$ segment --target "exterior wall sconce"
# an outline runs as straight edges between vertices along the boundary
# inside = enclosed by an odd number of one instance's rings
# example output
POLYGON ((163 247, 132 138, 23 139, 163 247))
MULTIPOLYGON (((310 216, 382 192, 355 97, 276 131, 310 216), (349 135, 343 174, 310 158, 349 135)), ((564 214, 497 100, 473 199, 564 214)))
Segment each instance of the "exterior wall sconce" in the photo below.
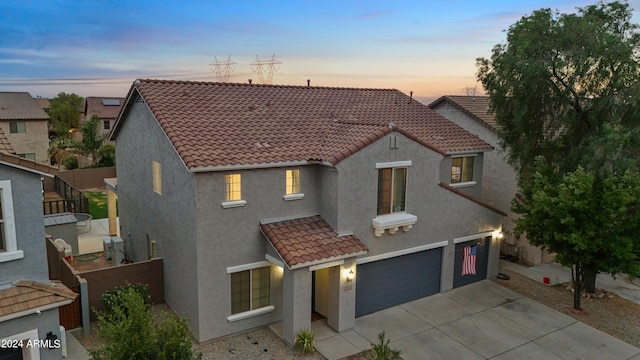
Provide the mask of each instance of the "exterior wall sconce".
POLYGON ((497 231, 494 231, 492 235, 493 235, 494 238, 501 239, 504 237, 504 233, 500 230, 495 230, 497 231))
POLYGON ((45 346, 46 346, 50 349, 55 349, 60 347, 60 340, 58 340, 58 336, 49 331, 46 335, 45 341, 45 346))
POLYGON ((345 277, 347 282, 352 282, 354 278, 354 273, 353 269, 351 269, 346 273, 345 277))

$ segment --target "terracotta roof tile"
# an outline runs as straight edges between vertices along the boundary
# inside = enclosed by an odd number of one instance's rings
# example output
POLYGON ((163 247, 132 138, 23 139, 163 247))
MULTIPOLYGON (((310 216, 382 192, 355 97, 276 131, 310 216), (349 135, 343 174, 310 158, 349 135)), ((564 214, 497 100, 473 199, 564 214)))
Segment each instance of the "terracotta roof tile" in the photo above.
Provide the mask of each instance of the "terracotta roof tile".
POLYGON ((271 223, 261 225, 261 230, 290 269, 308 263, 320 262, 323 260, 338 259, 350 256, 356 256, 367 251, 366 247, 355 235, 338 236, 325 220, 318 216, 297 219, 271 223))
POLYGON ((495 119, 495 115, 489 112, 490 101, 490 97, 486 96, 466 96, 446 95, 448 96, 443 96, 428 105, 431 109, 443 102, 447 101, 472 117, 494 130, 497 130, 497 124, 495 119))
POLYGON ((46 284, 32 281, 22 280, 13 283, 13 287, 6 289, 0 290, 0 318, 22 311, 35 310, 43 306, 59 303, 75 299, 77 294, 59 282, 46 284))
POLYGON ((0 120, 47 120, 50 118, 47 114, 40 106, 36 100, 27 92, 0 92, 0 120))
MULTIPOLYGON (((480 151, 493 149, 489 145, 398 90, 264 85, 152 80, 137 80, 133 86, 126 101, 133 102, 138 95, 144 100, 188 168, 302 161, 328 161, 334 165, 392 131, 389 126, 392 122, 395 130, 408 134, 417 141, 442 154, 464 151, 480 151)), ((120 127, 118 123, 111 136, 116 137, 120 127)), ((121 115, 120 122, 127 116, 121 115)))
POLYGON ((31 171, 41 174, 47 174, 52 177, 58 174, 59 170, 57 168, 44 164, 40 163, 24 158, 18 156, 0 152, 0 163, 4 163, 10 166, 14 165, 25 169, 31 171))

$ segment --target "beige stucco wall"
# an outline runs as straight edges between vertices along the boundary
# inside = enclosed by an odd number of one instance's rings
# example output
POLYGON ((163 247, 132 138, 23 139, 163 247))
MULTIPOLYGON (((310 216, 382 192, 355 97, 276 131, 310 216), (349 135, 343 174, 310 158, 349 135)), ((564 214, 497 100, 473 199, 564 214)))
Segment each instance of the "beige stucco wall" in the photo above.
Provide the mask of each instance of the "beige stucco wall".
POLYGON ((47 121, 43 120, 19 120, 17 122, 24 121, 26 125, 26 133, 10 133, 10 121, 0 121, 0 127, 7 137, 8 140, 17 154, 35 153, 37 162, 44 163, 48 163, 48 148, 49 144, 48 137, 48 128, 47 121))

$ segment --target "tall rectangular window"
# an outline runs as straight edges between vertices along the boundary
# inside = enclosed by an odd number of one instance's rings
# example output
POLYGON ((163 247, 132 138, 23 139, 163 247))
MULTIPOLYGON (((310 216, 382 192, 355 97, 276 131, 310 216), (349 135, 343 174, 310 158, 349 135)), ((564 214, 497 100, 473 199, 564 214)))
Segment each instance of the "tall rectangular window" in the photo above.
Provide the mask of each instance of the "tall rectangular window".
POLYGON ((473 175, 474 159, 473 155, 468 157, 458 157, 452 159, 451 181, 452 185, 454 183, 470 182, 473 181, 473 175))
POLYGON ((11 184, 11 180, 0 180, 0 263, 23 258, 24 254, 22 250, 18 250, 18 246, 16 234, 15 217, 13 206, 13 202, 11 184))
POLYGON ((231 201, 242 200, 241 187, 241 174, 226 174, 225 177, 225 201, 231 201))
POLYGON ((293 170, 286 170, 286 194, 288 195, 297 194, 301 192, 300 187, 300 171, 297 169, 293 170))
POLYGON ((110 128, 110 121, 108 120, 104 120, 103 123, 103 129, 105 130, 109 130, 110 128))
POLYGON ((257 309, 263 307, 268 306, 270 302, 270 267, 267 266, 239 272, 231 274, 231 302, 232 314, 235 314, 257 309))
POLYGON ((152 167, 153 187, 153 191, 161 195, 162 195, 162 184, 161 169, 161 165, 160 163, 156 161, 152 161, 152 167))
POLYGON ((10 127, 10 133, 26 133, 26 123, 24 122, 11 122, 9 123, 10 127))
POLYGON ((407 168, 403 167, 401 168, 385 168, 379 169, 378 180, 378 191, 377 214, 380 215, 405 211, 406 191, 406 182, 407 168))

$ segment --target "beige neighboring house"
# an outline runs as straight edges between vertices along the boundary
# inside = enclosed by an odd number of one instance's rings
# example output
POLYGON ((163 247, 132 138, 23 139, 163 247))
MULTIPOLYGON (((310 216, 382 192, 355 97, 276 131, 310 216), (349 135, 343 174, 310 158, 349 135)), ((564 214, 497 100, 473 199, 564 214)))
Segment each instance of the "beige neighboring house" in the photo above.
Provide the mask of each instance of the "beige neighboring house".
POLYGON ((49 117, 34 98, 27 92, 0 92, 0 130, 5 136, 0 135, 0 139, 4 145, 0 147, 0 151, 9 153, 41 163, 48 163, 48 123, 49 117))
POLYGON ((90 120, 94 115, 100 118, 100 128, 104 135, 108 135, 111 130, 124 103, 125 98, 117 97, 88 97, 85 99, 84 116, 84 121, 90 120))
POLYGON ((484 159, 483 180, 480 199, 507 213, 503 226, 505 235, 501 248, 503 254, 515 256, 530 264, 536 265, 549 262, 553 259, 552 255, 538 247, 530 245, 525 236, 515 237, 513 233, 515 215, 511 210, 511 202, 518 190, 517 181, 517 173, 506 161, 507 154, 500 147, 500 140, 497 130, 497 125, 494 114, 488 113, 490 97, 486 96, 469 96, 447 95, 437 99, 428 106, 444 117, 495 147, 495 151, 486 153, 484 159))

